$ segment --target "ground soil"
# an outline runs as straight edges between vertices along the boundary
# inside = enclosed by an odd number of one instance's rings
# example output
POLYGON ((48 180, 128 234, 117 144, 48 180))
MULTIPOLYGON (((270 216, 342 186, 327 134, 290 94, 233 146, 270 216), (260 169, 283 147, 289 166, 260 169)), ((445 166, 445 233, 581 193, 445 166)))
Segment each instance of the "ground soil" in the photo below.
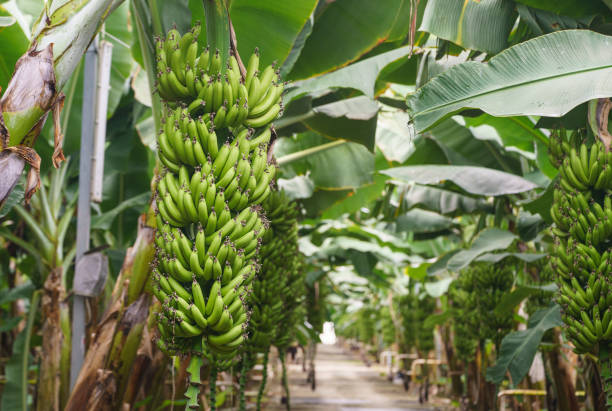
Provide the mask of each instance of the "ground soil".
MULTIPOLYGON (((338 346, 332 345, 319 345, 316 360, 316 390, 312 391, 306 380, 307 373, 303 372, 301 362, 297 364, 289 364, 289 379, 291 394, 291 411, 386 411, 439 410, 444 408, 430 404, 419 404, 418 399, 414 391, 405 392, 402 385, 389 382, 386 377, 386 371, 381 365, 373 364, 369 367, 362 362, 357 354, 351 353, 338 346)), ((281 403, 279 380, 274 377, 268 399, 263 409, 271 411, 281 411, 287 409, 281 403)))

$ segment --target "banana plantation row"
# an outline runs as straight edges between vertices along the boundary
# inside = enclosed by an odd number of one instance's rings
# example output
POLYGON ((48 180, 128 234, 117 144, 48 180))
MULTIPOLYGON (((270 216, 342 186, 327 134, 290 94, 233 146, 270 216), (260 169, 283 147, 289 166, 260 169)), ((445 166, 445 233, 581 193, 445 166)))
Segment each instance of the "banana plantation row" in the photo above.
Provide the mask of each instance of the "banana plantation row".
POLYGON ((309 379, 315 389, 314 355, 325 321, 332 321, 341 340, 359 347, 365 359, 392 361, 390 369, 419 384, 422 402, 435 392, 435 401, 449 409, 612 410, 612 136, 608 128, 612 89, 612 8, 609 1, 455 0, 296 0, 286 3, 264 0, 161 1, 157 0, 16 1, 0 3, 0 112, 0 409, 63 410, 269 408, 278 400, 267 377, 271 359, 280 359, 283 402, 291 408, 285 353, 302 345, 310 360, 309 379))

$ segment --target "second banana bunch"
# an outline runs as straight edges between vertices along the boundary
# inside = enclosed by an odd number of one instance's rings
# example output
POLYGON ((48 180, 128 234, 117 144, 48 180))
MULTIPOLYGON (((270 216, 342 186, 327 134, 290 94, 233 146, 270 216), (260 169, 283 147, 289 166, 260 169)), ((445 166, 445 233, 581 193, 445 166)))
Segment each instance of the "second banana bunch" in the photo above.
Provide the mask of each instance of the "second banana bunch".
POLYGON ((557 299, 563 309, 563 319, 567 327, 568 334, 578 353, 596 352, 599 344, 609 344, 612 340, 612 298, 610 278, 612 258, 612 152, 598 139, 589 144, 577 133, 569 136, 561 132, 551 136, 550 151, 560 170, 559 182, 555 188, 551 216, 555 224, 552 230, 555 237, 554 253, 549 263, 556 274, 559 287, 557 299))
POLYGON ((220 62, 219 52, 199 51, 197 40, 200 29, 197 25, 193 30, 182 36, 174 29, 157 42, 158 90, 163 102, 162 127, 158 135, 158 154, 164 169, 157 182, 156 199, 157 210, 156 263, 153 272, 153 292, 162 304, 157 320, 160 336, 158 347, 171 354, 196 351, 202 352, 221 369, 230 367, 244 342, 250 314, 248 302, 254 278, 259 269, 260 244, 269 224, 261 205, 271 193, 277 166, 268 159, 268 148, 271 135, 270 124, 280 113, 283 85, 273 67, 269 66, 259 72, 259 57, 257 51, 250 57, 245 77, 240 72, 236 59, 232 55, 227 62, 220 62))

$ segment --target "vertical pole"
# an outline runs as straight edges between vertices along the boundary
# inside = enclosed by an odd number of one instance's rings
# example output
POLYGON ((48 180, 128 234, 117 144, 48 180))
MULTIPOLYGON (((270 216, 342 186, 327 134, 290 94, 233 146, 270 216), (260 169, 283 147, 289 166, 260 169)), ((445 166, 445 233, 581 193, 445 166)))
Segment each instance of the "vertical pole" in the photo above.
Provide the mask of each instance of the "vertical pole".
MULTIPOLYGON (((97 75, 97 38, 92 43, 85 54, 85 62, 83 92, 80 157, 78 210, 77 217, 76 258, 77 262, 89 248, 91 215, 90 210, 91 179, 94 131, 96 79, 97 75)), ((80 295, 73 295, 72 341, 70 385, 73 389, 83 363, 85 351, 85 297, 80 295)), ((75 272, 75 276, 79 274, 75 272)))
POLYGON ((91 201, 101 203, 102 199, 105 149, 108 101, 110 84, 113 44, 107 41, 103 40, 98 43, 98 54, 97 52, 98 65, 96 83, 96 91, 95 95, 96 101, 95 107, 96 111, 94 124, 95 126, 93 146, 92 164, 91 201))

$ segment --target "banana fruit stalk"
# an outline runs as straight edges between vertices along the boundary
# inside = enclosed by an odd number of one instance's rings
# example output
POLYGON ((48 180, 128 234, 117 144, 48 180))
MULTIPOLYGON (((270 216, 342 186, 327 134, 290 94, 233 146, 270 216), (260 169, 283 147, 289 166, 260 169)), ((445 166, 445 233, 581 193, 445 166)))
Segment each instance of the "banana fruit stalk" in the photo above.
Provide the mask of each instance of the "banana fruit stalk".
POLYGON ((283 85, 273 67, 264 68, 260 76, 257 51, 251 58, 246 78, 242 78, 236 60, 233 56, 226 62, 220 61, 219 53, 197 49, 200 26, 182 36, 173 28, 164 39, 157 39, 156 46, 158 75, 157 88, 163 101, 162 128, 158 134, 158 156, 164 167, 156 186, 157 228, 155 237, 156 257, 153 273, 153 292, 162 304, 156 321, 161 335, 157 345, 166 352, 172 354, 200 349, 220 369, 230 367, 244 345, 250 312, 247 302, 258 270, 261 244, 269 224, 261 205, 270 195, 277 165, 268 161, 268 145, 271 134, 270 124, 279 114, 283 85), (226 76, 221 76, 221 64, 227 64, 226 76))
POLYGON ((557 300, 563 309, 563 320, 567 328, 567 333, 575 347, 577 353, 597 352, 602 343, 608 345, 612 340, 612 297, 610 280, 612 247, 612 152, 607 151, 601 141, 589 145, 581 141, 577 132, 568 138, 558 132, 551 137, 550 150, 559 168, 560 178, 555 188, 551 216, 555 224, 552 229, 554 237, 554 246, 550 261, 559 289, 557 300))

